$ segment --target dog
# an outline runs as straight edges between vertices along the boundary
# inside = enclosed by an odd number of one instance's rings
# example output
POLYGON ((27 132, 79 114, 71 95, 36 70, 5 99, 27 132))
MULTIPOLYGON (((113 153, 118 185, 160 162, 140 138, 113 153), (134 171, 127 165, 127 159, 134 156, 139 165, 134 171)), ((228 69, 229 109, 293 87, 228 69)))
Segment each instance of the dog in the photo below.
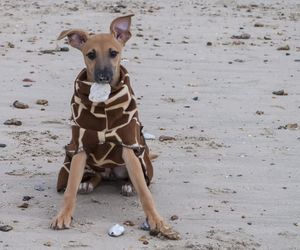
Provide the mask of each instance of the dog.
MULTIPOLYGON (((62 207, 51 223, 51 228, 56 230, 69 228, 71 223, 76 201, 76 196, 78 192, 90 193, 100 182, 103 176, 112 174, 123 177, 128 175, 140 200, 149 225, 151 235, 161 235, 174 240, 180 239, 180 234, 167 225, 156 209, 153 197, 148 187, 153 175, 153 170, 148 149, 142 131, 142 126, 139 120, 135 97, 129 82, 129 74, 121 64, 121 51, 131 36, 130 28, 132 14, 114 19, 110 26, 110 33, 92 34, 80 29, 63 30, 57 40, 67 37, 70 45, 82 52, 86 67, 76 78, 74 86, 74 94, 71 101, 72 116, 71 120, 72 130, 72 140, 66 147, 66 156, 64 166, 60 169, 57 185, 57 191, 65 190, 62 207)), ((128 184, 123 187, 125 193, 132 193, 131 186, 128 184)))

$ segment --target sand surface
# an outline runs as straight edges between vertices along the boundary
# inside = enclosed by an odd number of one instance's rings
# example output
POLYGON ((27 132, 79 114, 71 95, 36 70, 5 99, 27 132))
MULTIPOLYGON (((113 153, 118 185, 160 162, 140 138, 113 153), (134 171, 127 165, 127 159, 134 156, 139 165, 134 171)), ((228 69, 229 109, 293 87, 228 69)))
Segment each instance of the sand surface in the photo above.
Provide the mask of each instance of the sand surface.
POLYGON ((253 249, 300 249, 300 133, 296 123, 300 124, 299 114, 300 108, 300 8, 298 0, 284 1, 211 1, 207 0, 199 1, 89 1, 40 1, 2 0, 0 4, 0 142, 7 146, 0 149, 0 225, 9 225, 14 228, 8 232, 0 232, 0 249, 253 249), (62 196, 55 191, 57 173, 64 159, 63 147, 70 139, 68 120, 70 113, 69 102, 72 94, 74 78, 84 66, 80 52, 72 48, 67 52, 50 52, 58 46, 67 46, 63 41, 58 43, 55 39, 62 30, 76 27, 96 32, 107 32, 111 19, 123 14, 134 13, 132 28, 133 37, 129 41, 123 54, 123 64, 130 73, 132 85, 139 100, 140 115, 146 131, 156 136, 156 140, 148 141, 149 147, 160 156, 154 163, 155 175, 151 189, 160 212, 167 221, 182 234, 182 241, 168 241, 152 237, 138 228, 145 218, 137 196, 127 198, 120 195, 120 186, 115 183, 103 183, 92 195, 79 195, 72 229, 63 231, 53 231, 49 229, 50 220, 58 211, 62 196), (127 220, 133 221, 134 226, 126 226, 125 236, 113 239, 107 235, 108 228, 116 223, 122 223, 127 220), (22 126, 9 126, 2 124, 11 117, 22 121, 22 126), (16 99, 29 105, 29 109, 16 109, 12 104, 16 99), (174 136, 176 140, 161 142, 157 139, 162 135, 174 136), (249 39, 235 39, 231 38, 244 33, 251 35, 249 39), (48 106, 36 105, 37 99, 47 99, 48 106), (271 93, 283 89, 289 95, 279 96, 271 93), (138 240, 145 234, 148 245, 138 240), (171 215, 178 215, 178 220, 170 221, 171 215), (290 50, 277 50, 287 44, 290 50), (24 196, 31 196, 30 201, 22 201, 24 196), (29 203, 27 208, 19 208, 25 202, 29 203))

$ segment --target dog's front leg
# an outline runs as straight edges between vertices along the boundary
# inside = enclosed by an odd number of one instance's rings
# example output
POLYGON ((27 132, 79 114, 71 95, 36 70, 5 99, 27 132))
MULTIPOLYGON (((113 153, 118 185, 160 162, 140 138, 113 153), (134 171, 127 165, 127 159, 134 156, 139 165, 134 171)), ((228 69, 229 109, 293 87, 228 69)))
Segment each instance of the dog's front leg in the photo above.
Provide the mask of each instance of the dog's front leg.
POLYGON ((181 238, 180 237, 179 233, 175 231, 167 225, 157 211, 155 205, 152 195, 149 189, 146 184, 140 161, 134 153, 132 149, 127 148, 123 147, 123 151, 122 155, 125 162, 128 173, 132 183, 139 197, 144 211, 148 219, 150 227, 150 234, 156 235, 160 233, 162 235, 170 239, 176 240, 181 238))
POLYGON ((87 157, 85 152, 81 152, 73 156, 71 163, 70 171, 66 190, 64 194, 63 203, 62 207, 57 215, 53 220, 51 224, 51 229, 65 229, 70 227, 71 222, 73 213, 75 208, 76 196, 80 182, 81 182, 83 175, 87 157))

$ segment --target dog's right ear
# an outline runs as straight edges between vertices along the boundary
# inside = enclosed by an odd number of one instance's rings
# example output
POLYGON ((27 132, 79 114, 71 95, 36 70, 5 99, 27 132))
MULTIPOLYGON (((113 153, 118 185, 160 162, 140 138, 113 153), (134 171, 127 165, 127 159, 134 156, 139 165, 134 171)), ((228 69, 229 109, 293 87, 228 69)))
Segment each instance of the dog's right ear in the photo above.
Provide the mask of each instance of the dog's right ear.
POLYGON ((80 29, 72 29, 68 30, 62 31, 57 39, 60 40, 67 36, 68 37, 68 41, 71 46, 80 50, 84 44, 88 39, 89 38, 89 34, 85 31, 80 29))

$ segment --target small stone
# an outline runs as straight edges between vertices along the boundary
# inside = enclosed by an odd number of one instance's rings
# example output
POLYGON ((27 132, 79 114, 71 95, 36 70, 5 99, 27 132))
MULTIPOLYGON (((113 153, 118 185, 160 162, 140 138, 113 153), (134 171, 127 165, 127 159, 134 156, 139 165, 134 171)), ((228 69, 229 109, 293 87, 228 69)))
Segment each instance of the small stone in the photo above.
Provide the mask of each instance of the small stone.
POLYGON ((140 229, 141 229, 145 231, 150 231, 150 226, 148 222, 148 219, 147 219, 141 224, 140 229))
POLYGON ((128 220, 122 223, 125 225, 128 226, 134 226, 135 225, 132 221, 128 220))
POLYGON ((4 122, 4 125, 10 125, 21 126, 22 124, 22 122, 14 118, 10 119, 9 119, 4 122))
POLYGON ((45 187, 41 185, 38 184, 34 186, 34 189, 38 191, 45 191, 45 187))
POLYGON ((255 22, 254 27, 264 27, 264 24, 260 23, 256 23, 255 22))
POLYGON ((206 45, 208 46, 212 46, 212 42, 207 42, 206 45))
POLYGON ((69 48, 67 47, 61 47, 60 50, 62 52, 68 52, 69 50, 69 48))
POLYGON ((34 80, 27 78, 25 78, 21 81, 26 82, 36 82, 34 80))
POLYGON ((165 141, 176 140, 175 137, 162 135, 159 137, 159 141, 162 141, 160 142, 165 141))
POLYGON ((36 102, 36 104, 40 105, 44 105, 44 106, 48 105, 48 100, 44 99, 38 99, 36 102))
POLYGON ((9 42, 8 42, 7 46, 10 48, 15 48, 15 45, 13 43, 9 42))
POLYGON ((28 201, 34 197, 28 196, 23 196, 22 202, 23 201, 28 201))
POLYGON ((196 101, 198 100, 198 96, 191 98, 195 101, 196 101))
POLYGON ((19 204, 18 208, 28 208, 29 204, 28 203, 24 203, 20 205, 19 204))
POLYGON ((234 61, 236 62, 243 63, 245 61, 242 59, 235 59, 234 61))
POLYGON ((4 148, 8 145, 2 143, 0 143, 0 148, 4 148))
POLYGON ((289 94, 287 93, 282 89, 282 90, 277 91, 273 91, 272 94, 277 95, 283 96, 284 95, 285 96, 289 94))
POLYGON ((278 47, 277 50, 282 51, 282 50, 287 51, 285 50, 290 50, 290 49, 289 45, 285 45, 285 46, 278 47))
POLYGON ((287 124, 286 127, 288 129, 293 129, 291 130, 296 129, 299 127, 297 123, 289 123, 291 124, 287 124))
POLYGON ((230 38, 235 39, 250 39, 251 35, 246 33, 242 33, 241 35, 234 35, 230 38))
POLYGON ((172 215, 170 218, 171 221, 178 220, 180 218, 176 215, 172 215))
POLYGON ((233 40, 232 45, 243 45, 246 43, 242 41, 234 41, 233 40))
POLYGON ((264 36, 264 40, 272 40, 271 37, 267 36, 264 36))
POLYGON ((4 232, 8 232, 12 230, 14 228, 12 226, 8 225, 2 225, 4 226, 0 226, 0 231, 4 232))
POLYGON ((13 106, 16 108, 22 109, 26 109, 30 107, 28 105, 17 100, 13 102, 13 106))
POLYGON ((149 244, 147 237, 147 236, 144 235, 142 236, 138 239, 140 241, 145 245, 149 244))
POLYGON ((31 84, 24 84, 23 87, 31 87, 33 85, 31 84))
POLYGON ((53 246, 52 245, 52 242, 48 241, 46 242, 42 245, 49 247, 53 246))
POLYGON ((263 115, 264 113, 264 111, 258 111, 260 110, 256 111, 256 114, 259 115, 263 115))

